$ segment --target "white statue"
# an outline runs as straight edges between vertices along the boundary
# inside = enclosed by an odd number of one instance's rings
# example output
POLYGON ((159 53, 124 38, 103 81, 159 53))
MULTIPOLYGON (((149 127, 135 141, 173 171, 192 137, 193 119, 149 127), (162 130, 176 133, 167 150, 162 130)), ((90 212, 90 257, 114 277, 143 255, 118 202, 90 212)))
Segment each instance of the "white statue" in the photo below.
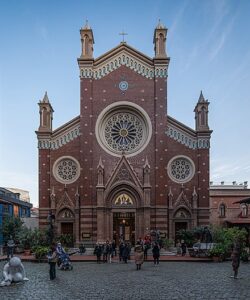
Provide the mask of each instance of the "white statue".
POLYGON ((3 275, 4 279, 0 284, 0 286, 9 286, 12 282, 19 283, 17 282, 27 281, 30 279, 26 278, 24 266, 23 265, 20 258, 18 257, 12 257, 9 261, 9 262, 4 265, 3 271, 3 275))

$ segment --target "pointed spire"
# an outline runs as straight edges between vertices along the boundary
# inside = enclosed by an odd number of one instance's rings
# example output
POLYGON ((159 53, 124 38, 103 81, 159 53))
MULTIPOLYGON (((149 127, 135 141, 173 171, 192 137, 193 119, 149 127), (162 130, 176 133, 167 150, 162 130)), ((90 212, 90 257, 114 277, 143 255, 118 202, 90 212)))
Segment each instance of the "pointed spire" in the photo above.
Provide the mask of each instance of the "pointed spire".
POLYGON ((161 19, 159 19, 158 22, 158 24, 156 28, 159 29, 166 29, 166 28, 161 21, 161 19))
POLYGON ((194 185, 194 189, 192 195, 194 197, 198 196, 197 195, 197 193, 194 185))
POLYGON ((104 166, 100 155, 99 162, 97 168, 98 170, 100 168, 104 169, 104 166))
POLYGON ((84 27, 82 28, 85 29, 91 29, 91 28, 88 22, 88 19, 86 19, 86 22, 84 27))
POLYGON ((75 196, 78 197, 79 197, 79 190, 77 185, 75 196))
POLYGON ((170 186, 168 195, 169 197, 173 197, 172 190, 171 191, 171 186, 170 186))
POLYGON ((205 102, 205 99, 203 95, 202 91, 201 91, 198 102, 200 103, 201 102, 205 102))
POLYGON ((147 156, 146 155, 145 163, 143 167, 146 168, 146 167, 149 168, 150 168, 150 167, 147 156))
POLYGON ((43 100, 43 102, 48 103, 49 103, 49 99, 47 93, 47 92, 46 90, 43 100))
POLYGON ((202 91, 201 90, 199 98, 194 110, 195 114, 195 119, 196 127, 195 125, 196 131, 209 131, 208 118, 208 107, 210 103, 204 98, 202 91))
POLYGON ((154 31, 154 35, 153 42, 154 44, 155 58, 160 59, 165 59, 167 58, 166 47, 167 29, 161 22, 159 19, 159 22, 157 26, 154 31))
POLYGON ((55 193, 54 186, 52 187, 51 196, 54 197, 55 197, 55 193))

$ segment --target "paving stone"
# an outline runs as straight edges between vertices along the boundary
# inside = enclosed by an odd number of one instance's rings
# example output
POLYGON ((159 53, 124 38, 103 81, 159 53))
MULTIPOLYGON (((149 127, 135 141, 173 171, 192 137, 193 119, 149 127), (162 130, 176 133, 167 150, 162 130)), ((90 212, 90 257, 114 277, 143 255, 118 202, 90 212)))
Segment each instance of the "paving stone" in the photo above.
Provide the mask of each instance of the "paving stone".
MULTIPOLYGON (((235 280, 229 276, 232 275, 232 267, 230 262, 219 263, 163 262, 158 266, 155 267, 152 262, 143 263, 142 270, 137 271, 133 262, 127 263, 97 264, 93 262, 75 262, 73 271, 65 271, 57 270, 57 278, 53 281, 49 281, 49 265, 46 263, 39 263, 24 262, 27 275, 30 281, 8 287, 0 288, 0 300, 6 300, 41 299, 45 300, 58 299, 100 299, 145 299, 143 300, 151 299, 181 299, 203 299, 207 300, 212 299, 227 299, 250 299, 250 286, 249 282, 250 274, 250 264, 241 264, 239 272, 241 279, 235 280)), ((0 270, 3 269, 4 262, 0 262, 0 270)))

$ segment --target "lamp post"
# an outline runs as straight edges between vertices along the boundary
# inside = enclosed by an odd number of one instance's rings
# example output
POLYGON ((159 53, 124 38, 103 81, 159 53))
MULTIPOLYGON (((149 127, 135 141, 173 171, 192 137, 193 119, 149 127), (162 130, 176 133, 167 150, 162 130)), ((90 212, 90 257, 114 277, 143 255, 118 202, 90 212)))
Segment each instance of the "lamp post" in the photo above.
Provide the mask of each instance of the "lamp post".
POLYGON ((48 230, 49 244, 51 245, 53 241, 54 237, 54 229, 55 215, 51 212, 53 211, 49 211, 48 217, 47 218, 49 225, 48 230))

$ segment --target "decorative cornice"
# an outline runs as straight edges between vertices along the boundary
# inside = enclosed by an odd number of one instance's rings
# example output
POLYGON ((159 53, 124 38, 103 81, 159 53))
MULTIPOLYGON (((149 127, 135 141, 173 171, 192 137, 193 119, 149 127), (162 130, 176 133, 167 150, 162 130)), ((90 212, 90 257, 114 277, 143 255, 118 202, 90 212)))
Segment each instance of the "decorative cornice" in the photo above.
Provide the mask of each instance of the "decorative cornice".
POLYGON ((157 66, 152 65, 135 56, 124 49, 116 54, 97 64, 92 67, 91 66, 81 67, 80 70, 80 78, 91 78, 97 80, 102 78, 122 66, 126 66, 137 73, 149 79, 158 78, 166 78, 168 74, 167 71, 168 66, 165 64, 157 64, 157 66))
POLYGON ((197 135, 196 131, 195 131, 181 123, 177 121, 172 118, 168 117, 168 124, 166 132, 165 132, 167 136, 176 141, 191 149, 209 149, 210 147, 210 135, 205 136, 197 136, 197 135))
POLYGON ((54 131, 50 137, 47 134, 45 137, 41 136, 38 136, 38 149, 48 149, 55 150, 59 148, 72 141, 80 136, 80 118, 78 117, 71 121, 54 131))

